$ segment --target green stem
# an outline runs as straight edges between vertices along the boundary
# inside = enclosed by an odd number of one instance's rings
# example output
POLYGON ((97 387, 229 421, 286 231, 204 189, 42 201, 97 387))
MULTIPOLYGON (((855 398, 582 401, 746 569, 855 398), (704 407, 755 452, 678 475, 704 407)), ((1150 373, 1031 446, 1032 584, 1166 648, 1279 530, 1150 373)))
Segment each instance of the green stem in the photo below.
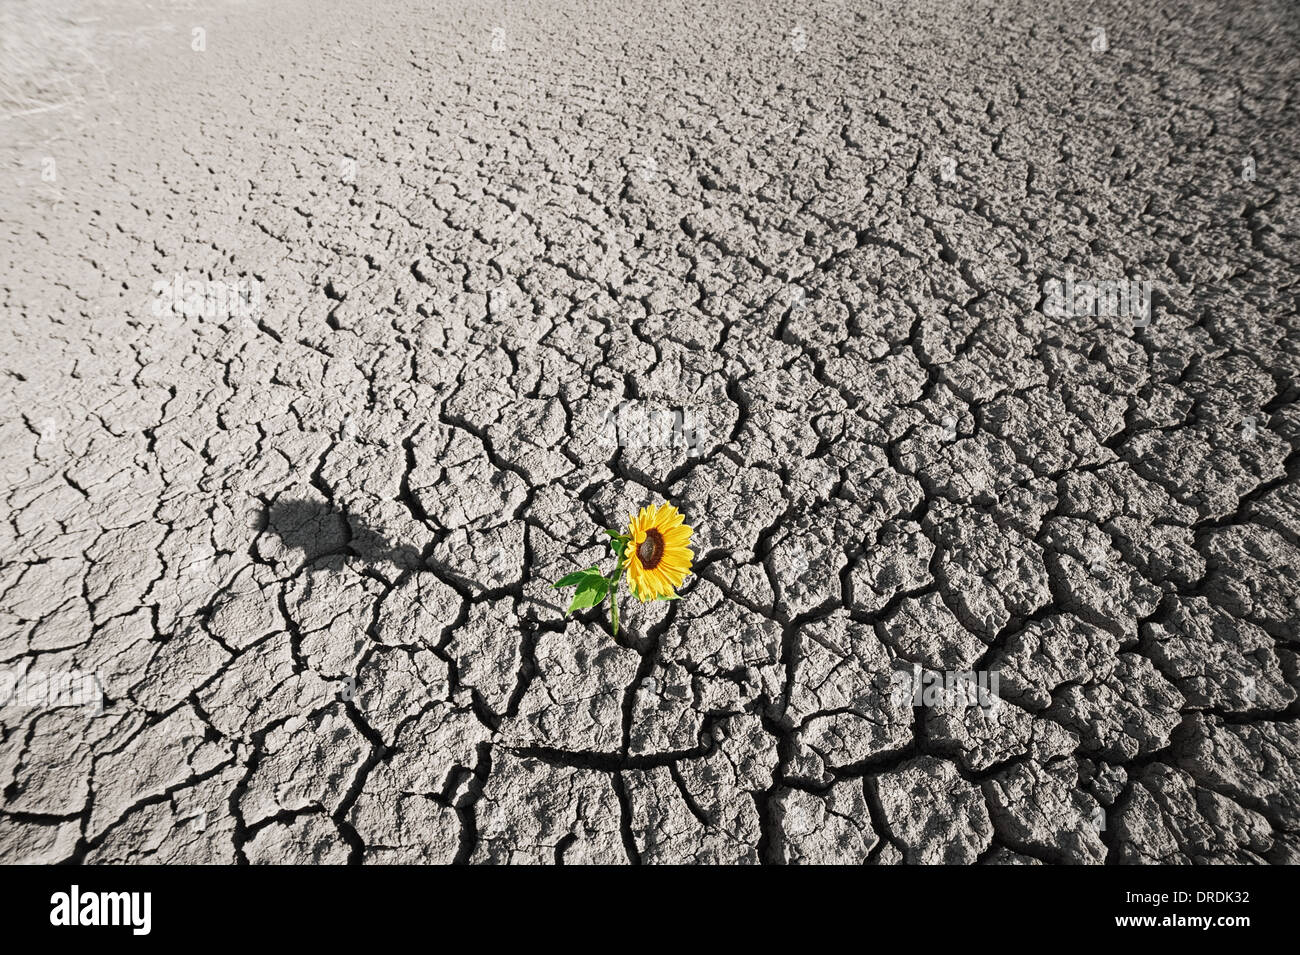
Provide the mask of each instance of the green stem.
POLYGON ((611 544, 616 560, 616 569, 610 580, 611 619, 613 635, 617 637, 618 629, 618 585, 623 572, 623 553, 628 539, 620 535, 612 539, 611 544))
POLYGON ((622 574, 622 564, 620 559, 619 565, 611 581, 610 595, 611 603, 611 618, 613 635, 617 637, 618 629, 618 584, 622 574))

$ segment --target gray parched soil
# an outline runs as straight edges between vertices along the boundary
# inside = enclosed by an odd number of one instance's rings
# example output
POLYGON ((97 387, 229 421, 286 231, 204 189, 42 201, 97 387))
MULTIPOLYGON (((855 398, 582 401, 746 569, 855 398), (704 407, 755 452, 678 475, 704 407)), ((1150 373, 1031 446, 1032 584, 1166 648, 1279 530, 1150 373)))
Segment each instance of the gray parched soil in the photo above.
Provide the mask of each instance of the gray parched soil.
POLYGON ((1168 2, 639 2, 41 2, 14 0, 0 10, 0 362, 0 862, 1289 863, 1300 861, 1300 321, 1299 18, 1293 0, 1168 2), (609 557, 600 531, 666 498, 696 527, 696 569, 677 602, 624 603, 616 639, 603 609, 566 617, 557 577, 609 557), (1058 293, 1065 279, 1123 284, 1110 309, 1058 293), (969 671, 997 689, 976 699, 941 681, 969 671))

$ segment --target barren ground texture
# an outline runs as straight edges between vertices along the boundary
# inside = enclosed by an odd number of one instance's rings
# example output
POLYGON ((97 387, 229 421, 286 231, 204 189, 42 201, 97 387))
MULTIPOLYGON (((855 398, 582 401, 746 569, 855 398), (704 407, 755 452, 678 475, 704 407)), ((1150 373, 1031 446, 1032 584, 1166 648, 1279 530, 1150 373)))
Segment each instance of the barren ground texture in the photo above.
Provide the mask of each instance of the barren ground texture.
POLYGON ((867 2, 103 3, 5 4, 0 251, 0 859, 5 862, 628 863, 1291 863, 1300 861, 1300 578, 1297 15, 1291 2, 867 2), (599 530, 666 498, 696 527, 696 571, 677 602, 625 603, 616 639, 602 610, 570 615, 551 580, 610 557, 599 530), (1049 307, 1055 281, 1149 283, 1150 311, 1049 307), (996 673, 998 692, 971 701, 943 679, 996 673))

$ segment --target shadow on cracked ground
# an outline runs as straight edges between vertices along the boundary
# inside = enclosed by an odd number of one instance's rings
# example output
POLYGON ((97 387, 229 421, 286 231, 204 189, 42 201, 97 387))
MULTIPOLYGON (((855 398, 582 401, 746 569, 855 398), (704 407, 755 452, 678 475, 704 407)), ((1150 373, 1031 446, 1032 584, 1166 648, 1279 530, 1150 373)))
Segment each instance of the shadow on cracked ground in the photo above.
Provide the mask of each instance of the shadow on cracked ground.
POLYGON ((383 532, 373 527, 364 517, 328 503, 306 498, 283 498, 266 507, 262 515, 267 530, 288 550, 301 552, 305 562, 313 562, 320 558, 334 555, 356 557, 373 564, 391 564, 403 569, 420 567, 423 562, 421 552, 409 544, 395 544, 389 541, 383 532))

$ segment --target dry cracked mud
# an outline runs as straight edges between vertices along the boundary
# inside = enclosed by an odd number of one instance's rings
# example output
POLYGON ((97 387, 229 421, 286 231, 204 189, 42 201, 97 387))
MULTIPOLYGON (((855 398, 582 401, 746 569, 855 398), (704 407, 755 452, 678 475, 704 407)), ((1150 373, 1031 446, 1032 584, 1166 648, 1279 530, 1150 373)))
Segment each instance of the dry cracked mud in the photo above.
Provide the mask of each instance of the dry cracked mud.
POLYGON ((62 3, 4 5, 0 515, 0 860, 7 862, 1204 863, 1300 861, 1300 515, 1298 22, 1291 0, 1177 2, 642 2, 62 3), (553 579, 605 556, 598 530, 667 498, 696 525, 697 566, 679 602, 624 606, 617 639, 599 610, 567 617, 553 579), (899 675, 997 674, 996 694, 899 695, 899 675), (1128 296, 1052 300, 1064 280, 1123 283, 1128 296))

